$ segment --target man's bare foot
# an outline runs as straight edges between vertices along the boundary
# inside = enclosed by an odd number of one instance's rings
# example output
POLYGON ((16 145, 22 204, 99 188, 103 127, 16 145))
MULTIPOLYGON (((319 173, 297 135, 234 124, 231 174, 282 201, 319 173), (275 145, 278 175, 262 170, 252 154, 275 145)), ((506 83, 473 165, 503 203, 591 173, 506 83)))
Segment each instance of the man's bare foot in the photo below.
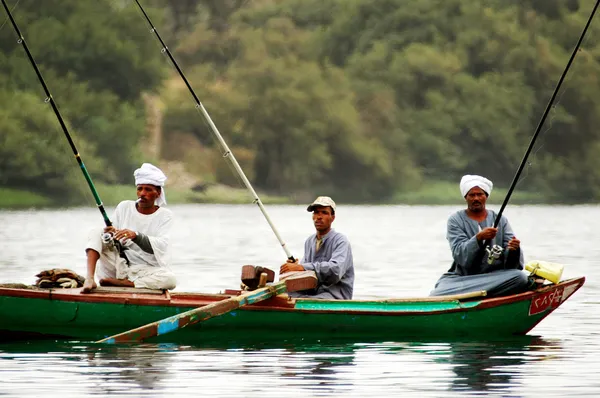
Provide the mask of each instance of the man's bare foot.
POLYGON ((90 293, 92 289, 93 289, 97 288, 97 284, 95 282, 93 278, 86 278, 86 279, 82 288, 81 293, 90 293))
POLYGON ((100 280, 100 285, 103 286, 111 286, 130 287, 135 287, 134 283, 126 279, 109 278, 105 278, 100 280))

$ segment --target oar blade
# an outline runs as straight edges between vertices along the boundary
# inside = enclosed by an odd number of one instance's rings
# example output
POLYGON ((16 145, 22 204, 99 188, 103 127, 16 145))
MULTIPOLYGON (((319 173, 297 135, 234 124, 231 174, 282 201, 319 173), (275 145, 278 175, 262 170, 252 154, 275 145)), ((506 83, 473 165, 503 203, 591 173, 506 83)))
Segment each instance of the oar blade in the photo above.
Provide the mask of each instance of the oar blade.
POLYGON ((109 344, 131 342, 139 342, 149 338, 166 334, 207 319, 227 313, 240 307, 240 302, 244 296, 237 296, 198 308, 160 320, 116 335, 97 341, 97 343, 105 343, 109 344))
POLYGON ((257 303, 279 294, 294 291, 308 289, 316 287, 317 281, 315 273, 311 271, 304 271, 290 276, 285 279, 274 284, 257 290, 184 312, 119 334, 108 337, 96 342, 111 344, 129 342, 139 342, 149 338, 166 334, 214 317, 222 315, 246 305, 257 303))

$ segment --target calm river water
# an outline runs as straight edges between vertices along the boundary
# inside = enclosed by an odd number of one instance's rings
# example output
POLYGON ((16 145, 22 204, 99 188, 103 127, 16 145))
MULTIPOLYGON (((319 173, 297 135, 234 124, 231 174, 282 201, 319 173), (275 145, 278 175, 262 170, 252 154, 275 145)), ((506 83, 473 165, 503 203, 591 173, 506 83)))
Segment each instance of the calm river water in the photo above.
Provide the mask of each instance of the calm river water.
MULTIPOLYGON (((586 285, 525 337, 496 341, 397 341, 305 342, 293 340, 236 347, 211 346, 210 342, 197 346, 143 344, 99 349, 86 342, 58 342, 0 343, 0 396, 28 397, 32 396, 69 397, 89 395, 151 397, 217 396, 222 397, 268 396, 277 397, 316 396, 374 397, 393 396, 443 397, 476 395, 522 397, 549 396, 600 396, 600 228, 595 224, 600 218, 599 206, 509 206, 506 211, 528 260, 541 259, 565 264, 564 278, 586 275, 586 285)), ((449 266, 451 258, 445 236, 446 218, 457 207, 381 206, 339 206, 334 227, 348 236, 352 244, 356 271, 355 298, 425 296, 439 277, 449 266)), ((172 205, 177 221, 173 236, 173 268, 179 276, 178 291, 200 291, 212 293, 239 286, 240 267, 245 264, 263 265, 277 269, 286 257, 258 208, 250 205, 172 205)), ((96 208, 37 211, 0 211, 0 283, 11 282, 34 283, 36 273, 45 268, 67 267, 85 275, 84 242, 89 228, 103 224, 96 208)), ((304 206, 270 206, 266 208, 294 256, 301 257, 304 239, 313 231, 311 219, 304 206)))

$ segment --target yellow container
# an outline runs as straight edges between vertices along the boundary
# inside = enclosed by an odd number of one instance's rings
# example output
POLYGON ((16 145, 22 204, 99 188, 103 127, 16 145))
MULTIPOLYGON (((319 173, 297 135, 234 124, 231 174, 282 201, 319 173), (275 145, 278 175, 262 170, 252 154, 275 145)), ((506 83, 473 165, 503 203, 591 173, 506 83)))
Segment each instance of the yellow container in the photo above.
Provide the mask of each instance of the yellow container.
POLYGON ((525 264, 525 269, 538 276, 544 278, 553 283, 556 284, 560 281, 564 269, 564 265, 560 264, 547 262, 543 261, 531 261, 525 264))

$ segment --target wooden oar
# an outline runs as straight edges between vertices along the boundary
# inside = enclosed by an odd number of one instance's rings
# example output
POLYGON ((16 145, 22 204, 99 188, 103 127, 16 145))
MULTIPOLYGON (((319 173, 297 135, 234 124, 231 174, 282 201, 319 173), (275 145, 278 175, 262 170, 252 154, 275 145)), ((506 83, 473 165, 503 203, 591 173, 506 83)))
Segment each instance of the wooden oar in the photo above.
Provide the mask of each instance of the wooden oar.
POLYGON ((317 279, 314 271, 298 272, 276 283, 244 294, 191 310, 146 325, 97 341, 97 343, 106 343, 110 344, 128 342, 139 342, 145 339, 169 333, 208 319, 225 314, 246 305, 253 304, 283 293, 315 288, 317 284, 317 279))

